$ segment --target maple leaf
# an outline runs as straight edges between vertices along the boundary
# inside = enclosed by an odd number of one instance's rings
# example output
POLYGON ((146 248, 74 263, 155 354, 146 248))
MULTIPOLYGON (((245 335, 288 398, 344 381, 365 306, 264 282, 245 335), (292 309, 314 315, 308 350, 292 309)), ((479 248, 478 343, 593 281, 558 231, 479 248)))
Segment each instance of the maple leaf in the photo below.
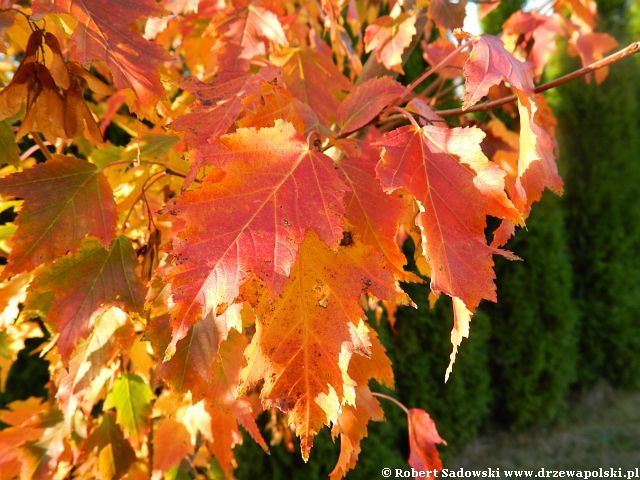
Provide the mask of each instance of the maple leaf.
POLYGON ((149 418, 151 414, 151 401, 153 397, 153 393, 149 387, 142 378, 137 375, 125 374, 119 377, 115 382, 104 403, 104 411, 115 408, 116 412, 116 421, 123 429, 128 436, 138 442, 142 440, 143 435, 149 430, 149 418))
MULTIPOLYGON (((231 478, 234 466, 233 448, 242 438, 237 425, 242 425, 256 442, 267 452, 268 448, 254 420, 248 398, 238 395, 240 369, 245 365, 244 353, 248 340, 236 330, 241 326, 240 312, 242 305, 234 303, 223 314, 215 317, 211 314, 194 325, 185 338, 178 342, 175 355, 169 360, 159 365, 157 369, 158 374, 178 392, 191 391, 194 399, 204 399, 207 403, 206 409, 211 417, 211 443, 210 447, 222 469, 231 478)), ((149 337, 160 351, 164 350, 172 338, 166 319, 160 318, 153 324, 149 337)))
POLYGON ((338 93, 351 90, 351 84, 328 56, 319 51, 309 49, 291 48, 284 49, 276 55, 271 56, 272 62, 276 65, 282 67, 282 75, 285 83, 291 93, 302 102, 310 106, 323 124, 327 126, 332 124, 339 106, 338 93))
MULTIPOLYGON (((527 60, 532 64, 536 78, 540 77, 551 56, 556 50, 556 36, 564 33, 561 17, 557 15, 543 15, 533 12, 516 11, 504 24, 502 38, 508 46, 519 41, 523 48, 530 50, 527 60)), ((513 51, 518 46, 514 45, 513 51)))
POLYGON ((386 107, 393 101, 402 97, 405 92, 405 88, 400 84, 394 80, 388 77, 377 78, 371 79, 359 85, 352 91, 348 94, 340 105, 337 111, 336 123, 340 126, 340 134, 345 135, 361 128, 368 124, 372 120, 386 107))
POLYGON ((445 127, 426 126, 421 129, 406 125, 385 135, 377 144, 385 148, 376 172, 386 190, 406 189, 419 201, 420 209, 416 222, 420 227, 423 238, 422 246, 431 270, 431 289, 435 294, 443 292, 452 297, 460 297, 472 311, 482 299, 496 301, 492 255, 502 252, 487 246, 484 232, 487 216, 517 219, 519 215, 504 193, 504 172, 486 159, 480 148, 484 133, 475 127, 449 129, 445 127))
POLYGON ((394 18, 390 16, 383 16, 378 18, 365 29, 365 50, 367 53, 374 52, 377 60, 383 64, 388 69, 403 73, 402 64, 402 53, 411 43, 413 37, 416 33, 416 18, 415 14, 409 13, 403 13, 394 18))
MULTIPOLYGON (((483 150, 487 156, 491 158, 493 162, 499 165, 506 172, 505 183, 505 188, 511 198, 518 199, 518 193, 516 187, 516 183, 518 176, 518 164, 520 135, 516 132, 510 131, 503 122, 496 118, 491 120, 486 126, 485 131, 487 135, 482 144, 483 150)), ((492 247, 499 247, 504 245, 515 232, 516 224, 508 220, 503 220, 499 227, 493 232, 492 247)))
MULTIPOLYGON (((619 43, 612 36, 606 33, 590 32, 586 33, 582 32, 572 39, 571 44, 580 57, 584 67, 598 60, 602 59, 605 55, 616 47, 619 43)), ((608 74, 608 68, 603 68, 595 71, 594 74, 596 85, 604 81, 608 74)), ((592 75, 585 75, 585 80, 588 84, 592 75)))
MULTIPOLYGON (((500 254, 512 258, 509 253, 487 245, 484 231, 488 215, 520 223, 522 218, 504 192, 504 172, 485 157, 480 148, 484 133, 475 127, 449 129, 445 127, 427 126, 420 129, 409 125, 395 130, 382 137, 378 144, 384 148, 377 172, 384 188, 388 190, 405 189, 415 197, 420 210, 415 222, 421 230, 423 254, 429 264, 431 291, 436 295, 443 292, 454 299, 459 298, 471 314, 483 298, 496 302, 495 274, 493 270, 493 254, 500 254)), ((453 352, 449 369, 453 364, 459 343, 457 327, 452 332, 453 352)))
POLYGON ((277 119, 291 123, 299 134, 303 134, 313 126, 319 125, 319 120, 313 111, 305 104, 296 98, 284 87, 279 84, 271 82, 266 82, 261 85, 261 92, 259 96, 249 97, 245 100, 245 115, 237 122, 237 126, 245 128, 252 127, 258 128, 275 126, 277 119))
POLYGON ((40 399, 32 397, 23 401, 15 401, 9 404, 6 410, 0 410, 0 421, 9 426, 0 430, 0 474, 7 472, 6 478, 17 478, 10 473, 20 474, 24 459, 20 449, 25 445, 39 440, 45 431, 42 424, 42 416, 46 404, 40 399))
POLYGON ((350 351, 342 352, 343 362, 340 359, 344 344, 358 345, 356 324, 363 314, 359 301, 361 293, 370 291, 379 298, 388 298, 396 294, 392 275, 380 266, 381 258, 366 246, 356 244, 338 249, 337 253, 327 247, 312 230, 307 236, 301 247, 295 264, 281 294, 274 299, 267 292, 254 301, 257 320, 256 332, 246 353, 248 365, 243 374, 245 388, 263 381, 261 397, 265 407, 276 407, 288 414, 290 421, 301 440, 301 450, 304 460, 308 459, 314 436, 322 426, 336 420, 340 404, 345 395, 343 384, 350 383, 346 369, 339 365, 350 357, 350 351))
MULTIPOLYGON (((449 363, 445 372, 445 383, 448 381, 449 377, 452 372, 458 351, 463 339, 469 337, 471 319, 473 312, 467 308, 463 300, 457 297, 452 297, 452 306, 454 318, 453 327, 450 336, 452 346, 452 350, 449 363)), ((508 222, 507 220, 502 223, 508 222)))
POLYGON ((466 14, 466 0, 460 0, 456 3, 449 0, 431 0, 429 4, 428 11, 429 16, 439 28, 452 30, 463 27, 466 14))
POLYGON ((267 51, 266 45, 271 42, 281 46, 289 46, 285 33, 279 20, 276 14, 260 6, 250 4, 242 7, 236 12, 231 17, 237 17, 235 21, 229 22, 225 17, 225 21, 228 25, 225 29, 225 35, 240 44, 240 58, 249 59, 259 55, 265 55, 267 51))
POLYGON ((239 117, 243 109, 243 99, 249 96, 258 95, 263 82, 271 80, 275 77, 277 71, 270 69, 263 69, 255 76, 244 70, 219 72, 211 83, 205 83, 191 77, 184 81, 182 86, 196 97, 196 105, 192 107, 190 112, 173 121, 172 128, 176 130, 185 132, 185 140, 192 148, 205 149, 210 140, 225 134, 239 117))
POLYGON ((332 432, 336 434, 340 433, 340 454, 336 465, 329 475, 331 480, 338 480, 344 477, 348 471, 352 470, 356 465, 358 457, 361 451, 361 442, 367 435, 367 426, 370 420, 381 421, 384 417, 384 412, 378 402, 370 393, 367 395, 363 394, 357 395, 355 406, 344 406, 332 432))
POLYGON ((544 188, 549 188, 557 194, 561 194, 563 190, 563 182, 559 175, 555 159, 556 143, 554 138, 548 129, 544 128, 540 116, 541 111, 547 107, 542 96, 531 98, 518 93, 518 108, 520 116, 520 139, 518 163, 518 175, 515 186, 517 193, 513 198, 518 207, 527 214, 532 204, 541 199, 544 188))
POLYGON ((26 308, 33 311, 46 312, 47 319, 54 324, 59 334, 57 341, 58 348, 63 359, 68 359, 78 340, 87 337, 92 319, 110 306, 118 306, 133 311, 141 312, 144 301, 144 289, 135 273, 136 261, 130 242, 124 237, 118 237, 112 243, 109 250, 105 249, 95 240, 91 238, 85 240, 76 254, 63 257, 49 268, 40 272, 29 287, 26 308))
POLYGON ((480 99, 488 94, 490 88, 504 80, 512 87, 528 95, 533 93, 534 86, 531 68, 529 64, 519 60, 506 50, 501 40, 497 37, 489 35, 482 35, 474 42, 472 51, 464 67, 465 85, 464 101, 462 107, 467 108, 477 103, 480 99))
POLYGON ((267 453, 268 448, 253 418, 251 406, 247 398, 241 394, 239 390, 241 370, 246 364, 244 356, 248 342, 247 338, 237 332, 233 331, 221 346, 211 373, 210 389, 208 395, 209 404, 208 409, 212 418, 211 426, 213 441, 209 446, 224 472, 230 477, 235 466, 233 447, 243 440, 237 425, 242 425, 252 438, 267 453))
POLYGON ((84 404, 85 396, 91 388, 94 380, 99 379, 100 372, 111 362, 118 350, 118 344, 116 340, 116 331, 125 324, 126 316, 122 311, 111 308, 97 318, 87 338, 80 341, 75 348, 69 362, 68 370, 63 368, 58 375, 58 390, 56 394, 56 399, 69 428, 73 419, 74 414, 80 405, 86 410, 90 410, 93 406, 93 399, 89 399, 89 405, 84 404))
MULTIPOLYGON (((539 201, 545 188, 549 188, 557 194, 562 194, 562 181, 559 177, 555 160, 556 144, 554 140, 555 118, 542 96, 537 96, 533 102, 526 97, 521 98, 519 108, 521 116, 521 133, 509 131, 497 118, 487 124, 488 138, 482 146, 497 164, 508 174, 505 179, 506 189, 518 209, 527 217, 533 203, 539 201)), ((496 231, 491 245, 495 247, 504 245, 515 232, 516 223, 505 219, 496 231)))
POLYGON ((154 437, 154 457, 153 470, 164 473, 173 467, 179 464, 182 459, 193 450, 191 443, 189 434, 184 425, 171 418, 163 418, 155 428, 154 437))
POLYGON ((102 478, 117 479, 125 475, 136 459, 135 452, 131 445, 125 438, 112 413, 106 412, 103 416, 100 424, 88 437, 86 442, 83 446, 83 452, 85 455, 95 450, 98 452, 98 470, 102 478))
POLYGON ((549 188, 560 194, 562 190, 562 182, 558 174, 555 162, 555 140, 541 124, 537 113, 544 100, 539 96, 534 96, 532 76, 528 64, 521 62, 506 50, 500 40, 495 37, 483 35, 475 43, 471 54, 464 68, 465 76, 465 100, 462 108, 470 106, 487 94, 489 89, 504 80, 509 83, 517 96, 520 119, 520 141, 516 185, 512 195, 512 199, 521 212, 526 216, 532 203, 539 200, 545 188, 549 188))
POLYGON ((69 460, 65 437, 65 432, 62 426, 62 417, 55 406, 36 398, 31 398, 25 401, 10 403, 10 411, 0 412, 0 421, 7 423, 10 427, 0 431, 0 473, 4 474, 5 467, 14 468, 19 465, 20 476, 24 478, 41 479, 51 478, 52 474, 56 469, 59 461, 69 460))
POLYGON ((596 15, 597 3, 591 0, 559 0, 559 6, 568 8, 572 12, 571 20, 586 28, 586 30, 591 31, 596 28, 596 15))
POLYGON ((223 303, 231 303, 237 294, 240 284, 252 273, 271 279, 275 274, 287 276, 294 261, 298 245, 309 228, 313 228, 327 244, 335 244, 342 237, 343 198, 348 189, 335 170, 332 160, 321 153, 312 150, 291 124, 278 121, 273 128, 239 129, 235 133, 221 137, 217 149, 213 144, 207 161, 224 169, 222 179, 218 170, 210 173, 199 187, 185 192, 164 210, 179 220, 172 250, 174 262, 164 279, 171 284, 174 306, 172 316, 173 339, 168 351, 170 357, 177 341, 185 336, 190 326, 223 303))
POLYGON ((74 32, 74 53, 80 62, 86 64, 96 61, 103 61, 110 68, 115 86, 119 88, 131 88, 143 108, 152 107, 156 100, 163 92, 157 68, 168 58, 161 47, 148 41, 141 35, 130 27, 138 18, 158 15, 161 11, 154 0, 125 1, 101 0, 37 0, 33 2, 34 16, 41 16, 47 13, 64 13, 72 15, 78 22, 74 32))
POLYGON ((236 331, 232 331, 226 340, 221 344, 210 370, 209 381, 209 388, 207 391, 207 400, 215 407, 223 407, 233 405, 239 397, 238 390, 241 368, 245 365, 244 353, 248 343, 247 338, 236 331))
POLYGON ((341 159, 337 164, 339 170, 352 193, 346 197, 346 218, 349 225, 353 228, 353 232, 361 241, 378 249, 384 256, 397 278, 406 281, 421 281, 417 277, 404 270, 406 259, 396 240, 397 230, 403 216, 405 203, 395 194, 388 194, 383 191, 379 180, 377 179, 375 169, 380 157, 379 150, 372 146, 373 141, 380 136, 371 133, 368 138, 351 151, 346 158, 341 159))
MULTIPOLYGON (((159 375, 163 378, 178 392, 190 391, 195 399, 207 397, 211 399, 214 378, 219 361, 218 357, 220 346, 227 338, 232 328, 241 329, 240 304, 235 304, 228 307, 224 314, 214 316, 212 312, 193 326, 187 336, 177 343, 176 352, 171 359, 159 365, 157 370, 159 375)), ((169 326, 165 316, 155 321, 159 323, 153 330, 161 331, 164 338, 155 338, 155 343, 162 351, 170 343, 171 337, 169 326)))
POLYGON ((354 468, 361 450, 361 441, 368 435, 367 426, 370 421, 382 421, 384 417, 384 412, 378 401, 372 394, 367 384, 372 378, 389 388, 393 388, 393 373, 390 361, 375 331, 371 330, 368 333, 370 344, 370 356, 358 355, 352 356, 349 363, 348 372, 356 385, 355 405, 343 405, 341 412, 332 429, 332 437, 340 436, 340 453, 336 465, 330 474, 331 480, 338 480, 344 477, 348 471, 354 468))
POLYGON ((10 240, 11 252, 2 275, 6 277, 32 269, 44 262, 48 262, 68 252, 76 251, 84 237, 89 234, 98 238, 103 245, 108 245, 114 237, 117 218, 116 208, 111 188, 103 174, 92 163, 70 156, 54 155, 52 159, 26 170, 0 179, 0 195, 6 198, 12 197, 25 199, 16 223, 18 228, 10 240))
POLYGON ((442 471, 442 461, 440 460, 436 445, 441 443, 446 444, 437 431, 435 424, 426 411, 417 408, 413 408, 409 410, 408 421, 410 454, 409 465, 418 471, 442 471))
MULTIPOLYGON (((451 41, 444 39, 439 39, 433 42, 423 44, 423 58, 432 66, 438 65, 442 62, 458 48, 451 41)), ((461 76, 463 67, 467 58, 463 52, 458 52, 437 71, 438 75, 447 78, 456 78, 461 76)))

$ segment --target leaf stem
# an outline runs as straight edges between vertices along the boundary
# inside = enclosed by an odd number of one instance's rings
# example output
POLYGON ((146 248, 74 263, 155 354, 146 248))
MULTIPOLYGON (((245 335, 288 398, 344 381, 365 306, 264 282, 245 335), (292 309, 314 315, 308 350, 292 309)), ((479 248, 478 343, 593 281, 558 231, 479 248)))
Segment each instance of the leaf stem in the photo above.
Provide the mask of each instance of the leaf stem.
MULTIPOLYGON (((534 90, 535 93, 540 93, 586 75, 639 52, 640 50, 640 41, 636 41, 612 54, 587 66, 569 73, 558 78, 538 86, 534 90)), ((461 115, 468 113, 489 110, 514 101, 518 98, 515 94, 491 101, 475 105, 469 108, 465 109, 460 108, 441 110, 436 111, 441 117, 461 115)))
POLYGON ((397 106, 392 106, 387 110, 394 111, 395 111, 402 115, 405 119, 409 120, 412 125, 417 129, 420 129, 420 127, 415 119, 412 114, 405 109, 397 106))
POLYGON ((53 158, 51 153, 47 147, 40 133, 33 131, 35 132, 31 132, 31 135, 36 144, 47 160, 51 160, 53 158))
MULTIPOLYGON (((139 201, 144 199, 147 190, 155 183, 164 177, 168 172, 159 171, 152 174, 144 181, 139 194, 133 202, 126 215, 121 226, 121 230, 123 234, 126 230, 128 221, 135 207, 139 201), (160 175, 155 178, 156 175, 160 175)), ((149 212, 149 218, 153 221, 150 208, 148 208, 149 212)))
POLYGON ((393 403, 404 411, 409 417, 410 413, 406 406, 404 405, 396 399, 388 395, 378 392, 371 392, 372 395, 376 397, 384 399, 393 403))

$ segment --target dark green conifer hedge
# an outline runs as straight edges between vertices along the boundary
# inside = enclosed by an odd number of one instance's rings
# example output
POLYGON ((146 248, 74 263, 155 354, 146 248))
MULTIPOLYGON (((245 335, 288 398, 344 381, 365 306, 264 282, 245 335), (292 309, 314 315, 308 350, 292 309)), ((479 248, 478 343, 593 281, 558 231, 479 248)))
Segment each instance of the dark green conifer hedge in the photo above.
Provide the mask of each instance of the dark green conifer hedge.
MULTIPOLYGON (((559 137, 561 161, 566 170, 566 206, 569 238, 575 275, 575 293, 582 307, 578 373, 583 385, 587 386, 603 377, 616 386, 640 387, 640 260, 640 83, 640 58, 635 57, 621 62, 610 68, 609 76, 602 85, 586 84, 582 80, 564 85, 553 95, 553 105, 559 120, 559 137)), ((602 21, 599 29, 609 31, 623 44, 638 38, 638 8, 619 0, 598 1, 602 21)), ((564 57, 564 69, 569 70, 577 66, 573 59, 564 57)))
POLYGON ((496 399, 494 417, 500 423, 516 428, 556 419, 564 411, 570 389, 575 380, 578 336, 578 311, 572 297, 573 279, 563 215, 559 199, 548 192, 539 204, 535 205, 527 224, 527 234, 515 236, 506 247, 522 258, 523 262, 511 262, 497 258, 498 303, 488 309, 493 326, 490 344, 491 354, 492 386, 496 399))

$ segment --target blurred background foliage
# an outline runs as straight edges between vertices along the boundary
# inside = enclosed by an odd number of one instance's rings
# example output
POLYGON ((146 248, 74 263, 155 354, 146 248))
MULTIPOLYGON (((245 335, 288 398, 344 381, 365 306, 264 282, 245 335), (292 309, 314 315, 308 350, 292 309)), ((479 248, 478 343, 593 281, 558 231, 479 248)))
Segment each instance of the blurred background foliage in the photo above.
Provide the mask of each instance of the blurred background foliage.
MULTIPOLYGON (((640 388, 640 200, 640 58, 636 57, 613 66, 606 81, 598 86, 577 79, 547 94, 557 116, 560 163, 567 191, 561 199, 548 194, 534 208, 525 232, 520 232, 506 247, 524 259, 523 263, 496 259, 499 304, 484 304, 473 319, 470 339, 464 342, 449 383, 442 381, 450 353, 451 308, 445 299, 429 309, 426 287, 417 285, 404 286, 419 307, 399 309, 394 332, 384 318, 380 323, 373 320, 393 362, 397 389, 390 393, 406 405, 429 410, 448 446, 441 451, 446 465, 461 465, 466 457, 471 462, 498 465, 497 457, 476 445, 465 455, 462 449, 480 436, 502 431, 513 432, 555 424, 566 424, 584 411, 600 411, 602 404, 621 403, 621 411, 629 410, 623 401, 637 403, 639 395, 610 393, 640 388), (576 397, 601 397, 590 410, 589 403, 572 412, 576 397)), ((327 477, 337 459, 339 447, 326 429, 316 439, 309 464, 280 445, 272 447, 270 457, 248 438, 237 450, 238 478, 306 479, 327 477)), ((386 422, 370 424, 369 436, 363 443, 358 467, 348 478, 378 478, 381 467, 407 468, 408 443, 404 413, 385 401, 386 422)), ((0 393, 0 406, 35 395, 44 397, 48 366, 37 357, 38 340, 32 339, 9 372, 6 391, 0 393)), ((610 32, 623 45, 640 37, 640 2, 619 0, 597 1, 601 19, 600 31, 610 32)), ((522 5, 521 0, 506 0, 482 22, 486 32, 497 33, 505 19, 522 5)), ((549 65, 552 77, 578 68, 577 61, 561 50, 549 65)), ((407 71, 408 80, 423 70, 419 56, 407 71)), ((543 460, 561 449, 550 440, 543 460)), ((640 437, 628 442, 628 448, 640 453, 640 437)), ((629 418, 608 418, 607 422, 626 424, 629 418)), ((615 447, 624 454, 625 435, 615 447)), ((497 441, 511 445, 514 436, 497 441)), ((515 464, 525 465, 528 461, 514 460, 515 464)), ((407 245, 409 259, 413 246, 407 245)))

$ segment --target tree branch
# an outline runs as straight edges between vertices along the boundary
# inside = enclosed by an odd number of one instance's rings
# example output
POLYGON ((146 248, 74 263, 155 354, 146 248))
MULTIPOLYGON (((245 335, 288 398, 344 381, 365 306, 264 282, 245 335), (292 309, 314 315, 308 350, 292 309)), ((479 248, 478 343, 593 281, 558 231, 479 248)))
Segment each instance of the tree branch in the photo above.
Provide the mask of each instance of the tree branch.
MULTIPOLYGON (((569 73, 556 79, 538 86, 534 90, 535 93, 540 93, 586 75, 639 52, 640 50, 640 41, 636 41, 624 48, 610 55, 587 66, 569 73)), ((461 115, 468 113, 489 110, 514 101, 518 98, 515 94, 487 102, 478 104, 466 109, 461 108, 441 110, 436 111, 441 117, 461 115)))

